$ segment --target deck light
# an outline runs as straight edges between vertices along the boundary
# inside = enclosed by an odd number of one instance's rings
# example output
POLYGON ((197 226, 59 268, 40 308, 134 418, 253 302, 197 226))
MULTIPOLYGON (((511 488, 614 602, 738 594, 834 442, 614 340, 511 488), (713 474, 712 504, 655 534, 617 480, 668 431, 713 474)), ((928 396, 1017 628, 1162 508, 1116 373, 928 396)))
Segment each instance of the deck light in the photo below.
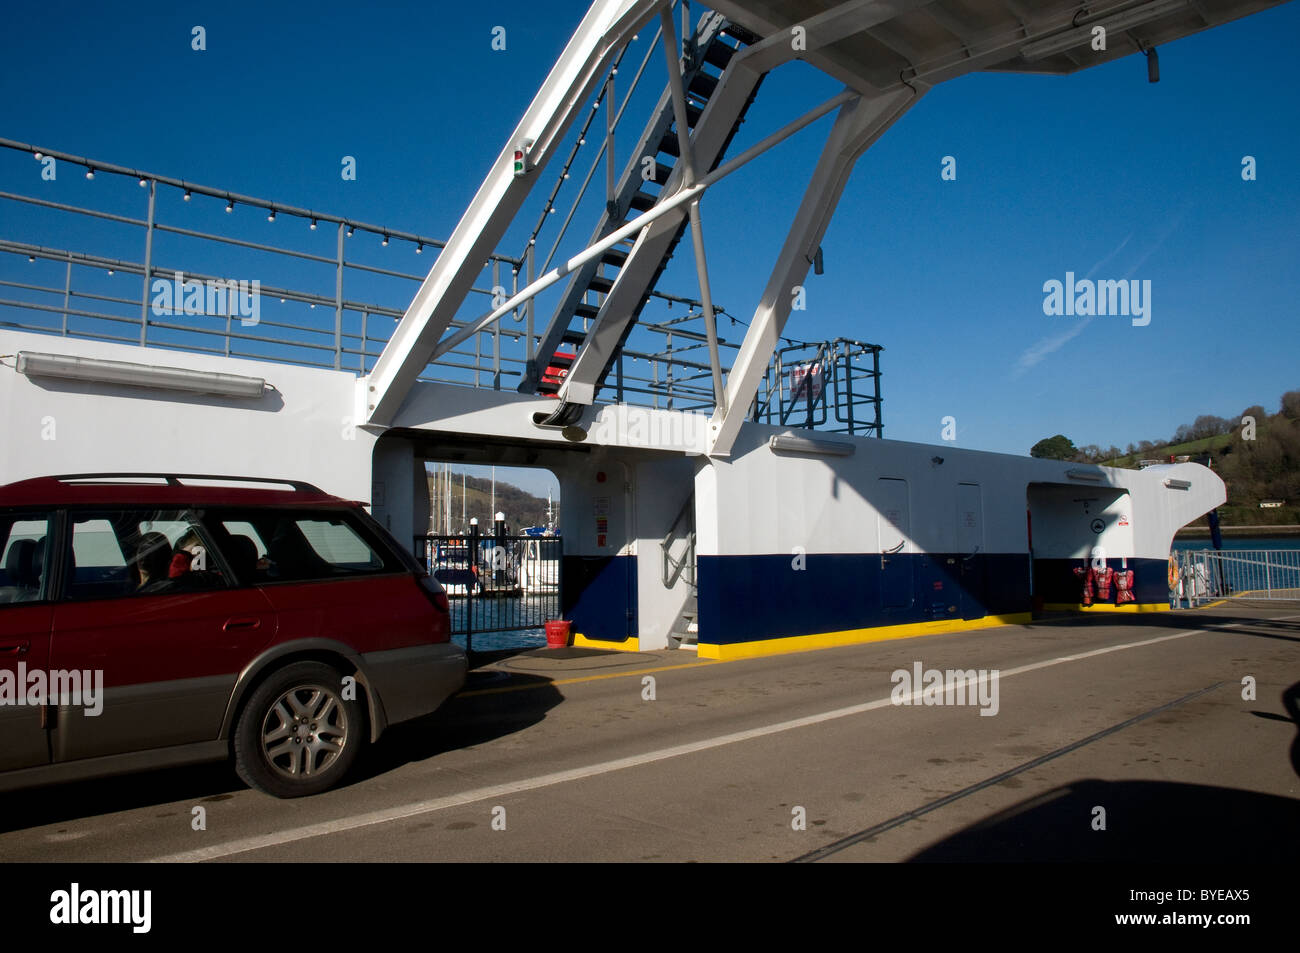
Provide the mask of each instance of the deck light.
POLYGON ((267 217, 267 222, 274 222, 276 218, 276 212, 274 208, 272 208, 269 213, 267 217))
POLYGON ((423 249, 423 244, 421 242, 417 244, 416 254, 421 254, 423 249))
POLYGON ((147 186, 147 180, 142 177, 139 180, 139 184, 142 188, 147 186))
POLYGON ((389 244, 389 237, 387 233, 385 233, 382 240, 381 245, 386 248, 389 244))
POLYGON ((851 456, 856 452, 856 445, 846 442, 812 438, 791 434, 781 434, 770 437, 769 446, 772 450, 799 453, 834 456, 851 456))
POLYGON ((85 174, 86 180, 94 180, 95 171, 93 167, 88 167, 87 171, 85 174))
POLYGON ((192 197, 191 191, 187 189, 183 196, 183 200, 187 202, 191 201, 192 197))
POLYGON ((228 199, 228 203, 225 210, 228 214, 233 212, 234 204, 233 200, 228 199))
POLYGON ((350 238, 353 237, 354 232, 354 228, 349 224, 346 231, 346 237, 350 238))
POLYGON ((38 161, 42 160, 44 157, 42 152, 37 151, 33 153, 35 159, 38 161))
POLYGON ((17 354, 16 370, 29 377, 38 376, 159 388, 236 397, 260 398, 265 390, 265 379, 172 367, 148 365, 73 356, 22 351, 17 354))

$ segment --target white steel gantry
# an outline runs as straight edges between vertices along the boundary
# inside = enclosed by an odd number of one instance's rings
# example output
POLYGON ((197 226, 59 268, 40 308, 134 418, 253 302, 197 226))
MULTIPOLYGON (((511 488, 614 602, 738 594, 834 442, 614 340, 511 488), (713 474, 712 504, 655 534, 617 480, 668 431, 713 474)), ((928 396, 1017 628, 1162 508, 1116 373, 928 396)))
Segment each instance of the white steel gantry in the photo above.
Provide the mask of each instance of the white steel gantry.
POLYGON ((562 343, 576 347, 556 394, 560 400, 542 424, 572 424, 590 406, 675 243, 690 227, 715 395, 705 452, 727 456, 753 401, 791 310, 791 289, 803 281, 856 161, 904 113, 936 84, 978 70, 1066 74, 1140 51, 1152 57, 1155 46, 1274 5, 1282 0, 961 0, 848 0, 827 6, 826 0, 714 0, 686 48, 695 52, 681 57, 670 0, 596 0, 506 144, 370 374, 358 382, 359 419, 380 428, 390 425, 424 366, 568 276, 567 312, 556 316, 523 388, 537 387, 539 374, 562 343), (447 333, 479 270, 512 221, 539 176, 514 174, 514 153, 524 150, 530 169, 542 170, 625 44, 657 17, 668 66, 668 87, 660 102, 661 117, 646 128, 643 149, 677 157, 671 168, 655 159, 661 189, 656 197, 625 188, 583 250, 529 283, 504 303, 451 334, 447 333), (831 111, 834 122, 732 368, 721 367, 699 201, 708 187, 831 111), (732 159, 722 161, 727 146, 765 74, 798 58, 845 84, 843 92, 788 123, 732 159), (582 312, 583 329, 567 328, 587 289, 599 292, 604 300, 582 312), (698 75, 703 58, 722 68, 720 76, 698 75), (737 45, 718 50, 720 32, 729 30, 737 45), (618 270, 613 280, 594 277, 608 262, 618 270), (687 94, 707 105, 691 107, 687 94))

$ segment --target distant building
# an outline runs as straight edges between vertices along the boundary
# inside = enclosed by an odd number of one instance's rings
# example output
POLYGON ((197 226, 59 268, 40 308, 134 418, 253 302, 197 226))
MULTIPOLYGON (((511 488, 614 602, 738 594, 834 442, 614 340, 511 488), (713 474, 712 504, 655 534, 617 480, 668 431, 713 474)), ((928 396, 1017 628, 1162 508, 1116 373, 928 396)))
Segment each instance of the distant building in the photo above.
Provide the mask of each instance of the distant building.
POLYGON ((1259 508, 1263 509, 1270 508, 1280 508, 1285 504, 1286 500, 1264 500, 1259 503, 1259 508))

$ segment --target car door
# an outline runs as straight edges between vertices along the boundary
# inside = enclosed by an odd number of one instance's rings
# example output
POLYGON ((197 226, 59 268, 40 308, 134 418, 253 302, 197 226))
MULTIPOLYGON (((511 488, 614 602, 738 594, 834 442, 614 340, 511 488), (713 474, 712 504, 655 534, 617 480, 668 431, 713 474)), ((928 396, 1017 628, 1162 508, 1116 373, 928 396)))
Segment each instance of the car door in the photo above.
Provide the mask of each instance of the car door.
POLYGON ((162 550, 170 561, 177 538, 189 531, 203 532, 191 515, 182 511, 102 510, 69 513, 71 571, 64 598, 55 607, 50 650, 51 664, 103 682, 102 709, 95 715, 85 706, 60 706, 53 747, 55 762, 217 740, 231 692, 241 670, 275 637, 276 615, 259 588, 235 586, 228 565, 207 536, 202 536, 205 569, 141 584, 142 567, 156 557, 155 567, 163 565, 162 550), (141 551, 157 535, 166 541, 150 551, 141 551))
POLYGON ((44 699, 31 696, 28 690, 35 678, 47 683, 52 612, 50 558, 55 522, 52 512, 13 511, 0 514, 0 771, 45 765, 49 759, 49 745, 44 723, 44 699))

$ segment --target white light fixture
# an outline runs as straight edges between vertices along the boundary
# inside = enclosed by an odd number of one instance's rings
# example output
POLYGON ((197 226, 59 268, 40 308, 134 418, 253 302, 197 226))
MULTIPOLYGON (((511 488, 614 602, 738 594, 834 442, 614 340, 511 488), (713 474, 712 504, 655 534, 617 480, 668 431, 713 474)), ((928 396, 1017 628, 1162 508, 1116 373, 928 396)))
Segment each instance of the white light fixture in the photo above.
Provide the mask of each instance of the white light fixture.
POLYGON ((315 218, 312 218, 310 224, 309 228, 313 231, 317 229, 317 223, 315 218))
POLYGON ((183 196, 183 200, 187 202, 191 201, 192 197, 191 191, 187 189, 183 196))
POLYGON ((1155 0, 1140 6, 1069 29, 1062 33, 1029 43, 1020 49, 1021 56, 1028 62, 1034 62, 1091 42, 1093 29, 1100 25, 1110 34, 1133 28, 1161 17, 1187 8, 1187 0, 1155 0))
POLYGON ((1075 469, 1066 470, 1066 474, 1068 478, 1089 482, 1100 482, 1104 475, 1099 471, 1075 469))
POLYGON ((769 440, 769 448, 776 451, 833 456, 850 456, 856 452, 856 445, 846 442, 812 438, 791 434, 773 435, 769 440))
POLYGON ((1165 487, 1170 489, 1185 490, 1190 489, 1191 485, 1190 481, 1175 479, 1166 479, 1164 482, 1165 487))
POLYGON ((233 200, 228 200, 228 203, 225 209, 226 213, 232 213, 234 208, 234 204, 233 200))
POLYGON ((381 244, 383 247, 387 247, 389 243, 389 236, 386 234, 384 234, 381 244))
POLYGON ((276 212, 274 208, 272 208, 269 213, 267 217, 267 222, 274 222, 276 218, 276 212))
POLYGON ((93 167, 89 167, 86 171, 85 176, 87 180, 93 180, 95 175, 95 171, 93 167))
POLYGON ((17 354, 16 370, 23 375, 129 385, 244 398, 260 398, 266 389, 265 379, 182 368, 139 364, 74 356, 22 351, 17 354))

